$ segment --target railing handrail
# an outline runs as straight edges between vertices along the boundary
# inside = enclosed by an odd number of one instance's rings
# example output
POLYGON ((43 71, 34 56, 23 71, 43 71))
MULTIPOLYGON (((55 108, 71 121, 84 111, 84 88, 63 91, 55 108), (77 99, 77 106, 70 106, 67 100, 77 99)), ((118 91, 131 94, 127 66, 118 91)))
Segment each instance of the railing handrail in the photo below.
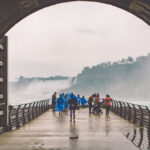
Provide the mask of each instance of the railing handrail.
POLYGON ((139 125, 139 126, 148 128, 149 131, 150 129, 150 110, 147 106, 136 104, 131 103, 122 101, 112 100, 112 109, 111 107, 112 112, 113 112, 122 117, 130 121, 139 125), (117 105, 120 103, 122 105, 117 105))
POLYGON ((15 107, 16 106, 28 104, 41 101, 46 100, 52 100, 50 99, 46 98, 48 99, 39 100, 35 101, 37 100, 31 102, 20 104, 10 105, 9 103, 9 106, 11 106, 15 107))
POLYGON ((8 130, 12 130, 18 128, 28 122, 36 117, 37 117, 41 114, 45 112, 49 109, 50 103, 49 105, 50 99, 46 99, 39 101, 35 101, 28 103, 16 105, 9 105, 9 119, 8 130))

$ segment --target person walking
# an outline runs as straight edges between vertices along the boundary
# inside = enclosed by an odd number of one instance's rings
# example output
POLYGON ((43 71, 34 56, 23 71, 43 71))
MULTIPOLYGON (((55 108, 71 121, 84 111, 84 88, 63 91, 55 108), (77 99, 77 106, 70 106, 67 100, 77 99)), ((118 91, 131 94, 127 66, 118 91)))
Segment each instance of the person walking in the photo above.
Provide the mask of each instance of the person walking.
POLYGON ((52 96, 52 107, 53 111, 55 111, 56 101, 56 92, 54 92, 54 94, 52 96))
POLYGON ((105 100, 104 98, 106 110, 106 115, 109 115, 109 110, 110 112, 112 98, 107 94, 105 100))
POLYGON ((90 115, 91 113, 93 100, 93 97, 91 95, 88 100, 89 110, 90 115))
POLYGON ((61 116, 63 111, 64 111, 65 107, 65 100, 63 94, 60 94, 59 98, 57 98, 56 103, 56 111, 59 111, 59 115, 61 116))
POLYGON ((84 106, 87 102, 87 101, 84 96, 81 98, 81 106, 84 107, 84 106))
POLYGON ((77 108, 78 103, 76 98, 75 98, 73 93, 72 92, 71 97, 68 102, 69 103, 70 115, 70 119, 71 123, 73 118, 74 122, 75 124, 75 111, 77 108))
POLYGON ((81 99, 79 94, 77 95, 78 101, 78 109, 80 109, 81 99))

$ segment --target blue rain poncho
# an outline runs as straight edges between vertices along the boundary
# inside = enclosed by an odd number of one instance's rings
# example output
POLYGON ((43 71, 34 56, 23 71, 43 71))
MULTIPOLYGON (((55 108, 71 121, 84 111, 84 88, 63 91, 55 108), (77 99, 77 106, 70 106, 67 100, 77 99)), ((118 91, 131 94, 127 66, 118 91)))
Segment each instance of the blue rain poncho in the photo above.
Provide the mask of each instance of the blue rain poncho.
MULTIPOLYGON (((67 95, 65 99, 66 106, 67 110, 69 107, 69 103, 68 102, 70 98, 71 100, 71 97, 72 93, 68 93, 65 95, 67 95)), ((76 96, 74 94, 73 99, 74 97, 77 101, 77 102, 79 106, 79 101, 80 99, 76 96)))
POLYGON ((84 96, 83 98, 82 96, 81 101, 81 105, 84 105, 88 102, 87 101, 84 96))
POLYGON ((61 94, 60 93, 60 97, 56 99, 56 106, 55 111, 64 111, 65 107, 64 108, 65 100, 65 99, 63 95, 61 94))
POLYGON ((78 106, 79 105, 79 101, 80 101, 79 97, 78 97, 74 95, 73 98, 75 98, 77 101, 78 106))
POLYGON ((67 109, 69 109, 69 102, 68 104, 69 100, 70 98, 71 100, 71 94, 73 93, 68 93, 65 95, 67 95, 65 99, 66 110, 67 109))

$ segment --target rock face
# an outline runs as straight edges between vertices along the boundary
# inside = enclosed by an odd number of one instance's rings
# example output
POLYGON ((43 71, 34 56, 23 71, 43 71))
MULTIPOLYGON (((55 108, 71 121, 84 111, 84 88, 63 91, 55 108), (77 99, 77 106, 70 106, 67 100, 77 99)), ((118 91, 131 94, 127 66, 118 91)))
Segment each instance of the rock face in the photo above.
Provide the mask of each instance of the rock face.
MULTIPOLYGON (((70 2, 70 0, 5 0, 0 0, 0 37, 6 33, 10 28, 25 17, 36 11, 45 7, 60 3, 66 2, 70 2)), ((104 3, 112 5, 118 7, 127 11, 131 13, 140 18, 148 24, 150 25, 150 1, 148 0, 94 0, 96 2, 104 3)), ((92 1, 93 3, 93 0, 87 0, 88 1, 92 1)), ((71 0, 72 1, 78 1, 76 0, 71 0)))

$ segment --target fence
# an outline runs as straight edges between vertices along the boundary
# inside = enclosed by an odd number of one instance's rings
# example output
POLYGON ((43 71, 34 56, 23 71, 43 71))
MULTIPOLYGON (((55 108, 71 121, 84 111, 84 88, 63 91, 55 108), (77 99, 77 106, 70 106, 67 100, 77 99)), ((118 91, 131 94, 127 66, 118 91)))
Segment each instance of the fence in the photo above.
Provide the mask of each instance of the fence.
POLYGON ((134 129, 130 129, 130 131, 125 131, 124 134, 126 138, 130 140, 133 144, 141 150, 148 150, 150 147, 150 137, 148 133, 150 132, 145 128, 132 128, 134 129))
POLYGON ((23 104, 21 105, 9 106, 9 119, 8 130, 13 130, 17 128, 18 128, 26 123, 27 123, 33 119, 37 117, 48 110, 49 108, 49 102, 50 100, 48 99, 46 100, 38 101, 30 103, 23 104))
POLYGON ((138 124, 139 126, 148 128, 149 131, 150 129, 150 111, 148 107, 147 106, 137 105, 139 104, 134 104, 126 102, 119 101, 113 100, 112 103, 112 109, 111 107, 112 112, 116 113, 117 114, 125 119, 127 119, 132 122, 138 124))

